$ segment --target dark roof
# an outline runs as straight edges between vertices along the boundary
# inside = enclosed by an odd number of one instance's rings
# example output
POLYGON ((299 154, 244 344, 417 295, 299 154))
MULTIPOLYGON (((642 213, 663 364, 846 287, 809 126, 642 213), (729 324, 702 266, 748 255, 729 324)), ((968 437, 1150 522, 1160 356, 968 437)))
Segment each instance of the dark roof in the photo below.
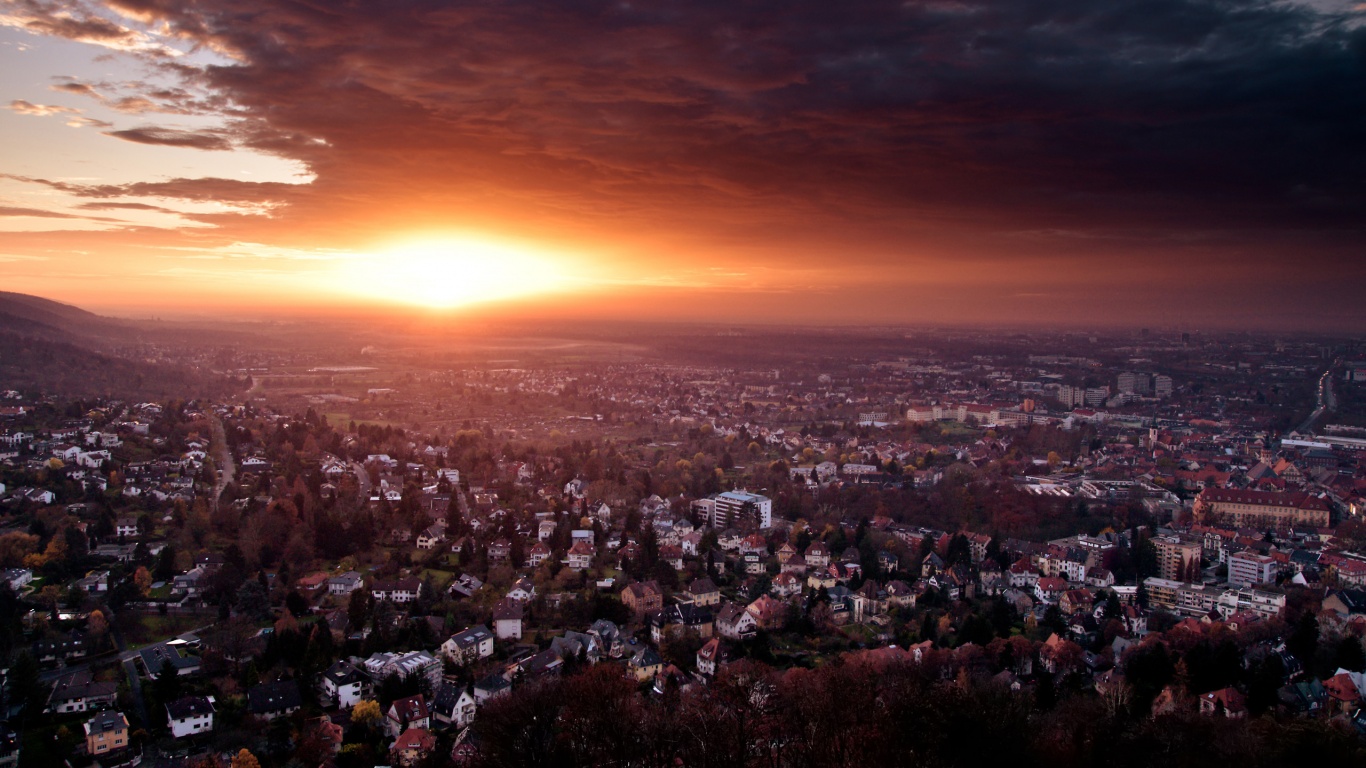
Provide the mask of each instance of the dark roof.
POLYGON ((712 613, 705 608, 699 607, 692 603, 682 603, 671 605, 652 615, 652 620, 663 626, 674 624, 679 624, 687 626, 693 626, 711 623, 713 619, 712 613))
POLYGON ((340 686, 362 681, 366 678, 354 665, 346 661, 337 661, 323 674, 335 685, 340 686))
POLYGON ((466 629, 453 635, 451 639, 455 642, 457 646, 464 647, 475 645, 485 639, 491 638, 492 635, 485 625, 480 624, 466 629))
POLYGON ((167 713, 171 719, 182 719, 214 713, 214 707, 207 697, 199 696, 188 696, 166 704, 167 713))
POLYGON ((182 669, 198 667, 201 661, 196 657, 182 655, 175 647, 164 642, 141 649, 139 653, 150 676, 155 677, 159 675, 164 664, 169 664, 179 672, 182 669))
POLYGON ((450 717, 461 696, 466 690, 466 686, 449 681, 443 681, 437 688, 431 707, 431 711, 450 717))
POLYGON ((106 710, 97 713, 86 725, 87 733, 102 733, 128 727, 127 719, 120 711, 106 710))
POLYGON ((1352 589, 1343 589, 1334 593, 1348 610, 1350 614, 1366 613, 1366 590, 1352 589))
POLYGON ((511 684, 506 678, 499 674, 495 673, 479 680, 475 684, 475 689, 495 693, 510 688, 511 684))
POLYGON ((416 695, 395 700, 390 707, 399 722, 406 723, 427 717, 429 714, 425 700, 419 695, 416 695))
POLYGON ((705 594, 718 591, 716 586, 711 579, 705 577, 694 580, 687 589, 690 593, 696 595, 701 594, 705 594))
POLYGON ((302 706, 302 698, 296 681, 291 680, 262 684, 248 690, 248 711, 254 714, 277 712, 302 706))
POLYGON ((493 612, 493 621, 506 620, 521 620, 523 617, 523 610, 522 606, 519 602, 511 600, 505 598, 496 605, 493 612))

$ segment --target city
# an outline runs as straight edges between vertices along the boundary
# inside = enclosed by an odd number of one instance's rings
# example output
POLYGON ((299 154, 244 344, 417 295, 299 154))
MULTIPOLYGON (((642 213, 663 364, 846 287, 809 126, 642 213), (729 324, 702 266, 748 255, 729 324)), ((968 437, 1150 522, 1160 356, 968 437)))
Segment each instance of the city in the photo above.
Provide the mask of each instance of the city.
MULTIPOLYGON (((650 764, 650 753, 826 764, 835 745, 803 742, 793 726, 812 718, 846 719, 888 679, 925 707, 992 707, 1003 749, 1059 750, 1049 729, 1138 728, 1147 721, 1207 732, 1211 721, 1262 718, 1348 750, 1366 727, 1366 466, 1366 357, 1353 341, 1160 331, 1063 333, 788 331, 692 327, 635 337, 631 360, 616 350, 585 354, 582 343, 458 366, 432 365, 427 350, 267 351, 159 344, 156 365, 184 365, 186 380, 242 388, 234 397, 142 399, 8 390, 0 410, 4 639, 15 660, 7 673, 9 759, 193 766, 212 754, 267 764, 530 764, 541 758, 650 764), (706 362, 706 338, 763 362, 752 368, 706 362), (540 735, 526 719, 540 711, 567 723, 540 735), (592 728, 601 738, 565 743, 562 728, 592 728), (621 716, 645 731, 608 735, 621 716), (725 701, 748 696, 742 724, 725 701), (691 747, 681 729, 708 728, 691 747)), ((873 759, 895 742, 838 748, 873 759)))

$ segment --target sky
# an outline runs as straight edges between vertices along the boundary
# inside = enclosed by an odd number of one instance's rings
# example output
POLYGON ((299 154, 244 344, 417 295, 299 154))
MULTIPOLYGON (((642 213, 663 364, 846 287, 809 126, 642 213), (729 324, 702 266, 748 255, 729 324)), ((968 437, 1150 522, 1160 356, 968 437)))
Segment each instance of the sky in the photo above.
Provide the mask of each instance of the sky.
POLYGON ((1352 0, 1121 0, 629 2, 453 0, 0 0, 0 285, 114 314, 304 313, 373 304, 600 318, 821 324, 990 324, 1349 330, 1366 326, 1366 5, 1352 0))

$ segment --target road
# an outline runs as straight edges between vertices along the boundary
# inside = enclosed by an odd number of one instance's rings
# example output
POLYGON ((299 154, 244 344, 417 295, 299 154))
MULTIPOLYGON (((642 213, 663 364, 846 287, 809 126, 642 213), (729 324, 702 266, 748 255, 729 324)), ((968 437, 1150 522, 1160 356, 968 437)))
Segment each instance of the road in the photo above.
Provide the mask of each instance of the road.
POLYGON ((372 485, 368 471, 361 463, 352 460, 350 464, 358 482, 358 501, 363 507, 368 501, 371 494, 372 485))
POLYGON ((129 681, 130 691, 143 723, 150 723, 137 667, 136 656, 123 660, 124 670, 129 681))
POLYGON ((219 500, 227 485, 235 480, 235 466, 227 442, 224 428, 222 422, 216 414, 210 414, 212 434, 212 449, 219 471, 219 475, 214 488, 211 505, 214 510, 218 509, 219 500))
POLYGON ((1333 387, 1333 375, 1339 361, 1334 361, 1321 375, 1318 381, 1316 407, 1306 420, 1292 431, 1304 435, 1311 434, 1314 424, 1325 412, 1336 408, 1336 397, 1333 387))

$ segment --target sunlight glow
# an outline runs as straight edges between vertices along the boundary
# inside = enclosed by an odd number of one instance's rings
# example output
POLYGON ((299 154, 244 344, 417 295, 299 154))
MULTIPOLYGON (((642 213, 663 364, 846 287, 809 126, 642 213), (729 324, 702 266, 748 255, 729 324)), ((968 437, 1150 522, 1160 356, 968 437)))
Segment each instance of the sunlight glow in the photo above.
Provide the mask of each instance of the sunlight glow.
POLYGON ((362 256, 339 265, 341 288, 348 293, 376 300, 399 302, 444 309, 571 289, 574 281, 563 271, 563 261, 522 246, 480 238, 425 239, 397 245, 372 255, 362 256))

